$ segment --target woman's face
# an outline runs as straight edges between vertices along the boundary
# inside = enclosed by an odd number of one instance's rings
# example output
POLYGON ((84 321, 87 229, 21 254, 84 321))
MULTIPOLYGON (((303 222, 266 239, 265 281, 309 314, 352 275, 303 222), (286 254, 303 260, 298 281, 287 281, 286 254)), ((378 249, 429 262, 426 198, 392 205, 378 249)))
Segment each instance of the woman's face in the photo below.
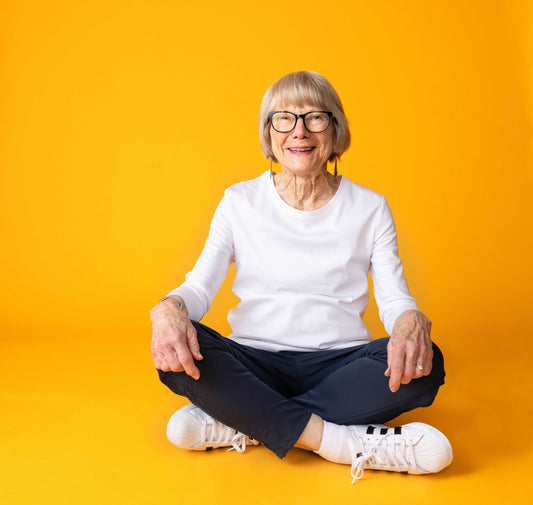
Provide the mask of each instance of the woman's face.
MULTIPOLYGON (((276 131, 271 127, 271 143, 273 152, 283 170, 287 170, 296 175, 309 175, 318 172, 324 168, 333 150, 333 127, 331 123, 326 131, 318 133, 313 133, 308 131, 304 125, 303 118, 299 118, 294 129, 287 133, 281 133, 276 131)), ((303 114, 312 111, 321 110, 320 107, 312 106, 297 107, 287 106, 279 109, 297 114, 303 114)))

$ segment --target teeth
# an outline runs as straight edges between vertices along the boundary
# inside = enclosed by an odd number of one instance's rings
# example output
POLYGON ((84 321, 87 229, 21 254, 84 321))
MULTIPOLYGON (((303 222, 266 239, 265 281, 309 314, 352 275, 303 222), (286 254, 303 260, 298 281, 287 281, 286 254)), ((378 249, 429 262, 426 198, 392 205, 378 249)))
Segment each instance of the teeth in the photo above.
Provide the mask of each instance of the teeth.
POLYGON ((299 152, 307 152, 312 150, 312 148, 304 148, 300 149, 296 148, 289 148, 290 151, 299 152))

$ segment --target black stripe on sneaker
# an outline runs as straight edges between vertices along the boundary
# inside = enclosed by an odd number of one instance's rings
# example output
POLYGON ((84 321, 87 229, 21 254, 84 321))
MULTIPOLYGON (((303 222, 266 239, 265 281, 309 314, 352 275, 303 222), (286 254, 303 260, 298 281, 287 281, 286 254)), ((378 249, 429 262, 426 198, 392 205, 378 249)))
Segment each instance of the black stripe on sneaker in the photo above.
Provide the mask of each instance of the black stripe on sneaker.
POLYGON ((402 428, 400 427, 395 427, 394 430, 394 434, 399 435, 401 435, 401 432, 402 428))
POLYGON ((388 431, 388 428, 381 428, 380 433, 380 435, 387 435, 388 431))
POLYGON ((375 429, 375 427, 370 425, 367 428, 366 434, 372 435, 374 433, 375 429))

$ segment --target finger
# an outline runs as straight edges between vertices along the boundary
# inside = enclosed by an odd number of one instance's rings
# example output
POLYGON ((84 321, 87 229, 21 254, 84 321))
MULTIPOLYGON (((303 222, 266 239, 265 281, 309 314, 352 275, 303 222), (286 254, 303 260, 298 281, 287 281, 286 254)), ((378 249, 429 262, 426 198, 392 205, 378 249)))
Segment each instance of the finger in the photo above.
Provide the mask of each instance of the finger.
POLYGON ((161 369, 162 363, 161 364, 160 359, 157 355, 153 354, 153 359, 154 365, 156 369, 161 369))
POLYGON ((398 390, 404 373, 405 363, 405 353, 396 345, 391 357, 390 374, 389 386, 390 390, 394 393, 398 390))
POLYGON ((421 352, 417 360, 416 373, 416 378, 427 376, 431 373, 432 367, 433 354, 433 350, 431 347, 421 352))
POLYGON ((164 371, 182 372, 185 371, 177 359, 177 357, 173 360, 169 360, 162 354, 154 354, 153 359, 155 368, 164 371))
POLYGON ((405 365, 401 382, 403 385, 410 383, 413 378, 415 377, 417 369, 416 366, 418 354, 418 345, 411 343, 407 343, 407 349, 405 359, 405 365))
POLYGON ((162 371, 168 372, 170 369, 168 365, 164 356, 159 356, 158 361, 158 366, 157 364, 156 368, 162 371))
MULTIPOLYGON (((418 358, 416 362, 415 373, 414 378, 419 378, 428 375, 428 364, 422 353, 418 358)), ((429 370, 430 372, 430 367, 429 370)))
POLYGON ((413 378, 415 378, 417 371, 415 363, 410 361, 410 362, 406 363, 403 374, 401 380, 401 384, 405 385, 410 383, 413 378))
POLYGON ((399 388, 403 375, 403 366, 397 365, 392 365, 389 383, 389 387, 391 392, 395 393, 399 388))
POLYGON ((203 357, 200 351, 199 343, 197 338, 197 334, 196 330, 192 324, 189 324, 187 331, 187 342, 190 350, 194 359, 199 360, 203 360, 203 357))
POLYGON ((402 385, 406 385, 410 383, 415 377, 416 373, 415 374, 414 369, 412 372, 406 373, 402 376, 401 381, 400 381, 402 385))
POLYGON ((178 372, 182 372, 184 369, 181 364, 175 351, 172 347, 171 349, 166 350, 164 354, 166 362, 166 363, 171 371, 178 372))
POLYGON ((394 345, 393 341, 390 337, 388 342, 387 345, 387 368, 384 374, 385 376, 390 377, 391 377, 392 369, 392 358, 394 351, 394 345))
POLYGON ((178 359, 186 374, 197 380, 200 377, 200 373, 194 362, 194 360, 188 347, 185 342, 181 342, 177 344, 175 349, 178 357, 178 359))
POLYGON ((386 369, 385 375, 390 377, 391 371, 392 360, 392 356, 394 351, 394 345, 392 339, 389 338, 389 342, 387 344, 387 371, 386 369))
POLYGON ((162 369, 163 364, 162 360, 163 356, 155 346, 153 341, 152 340, 151 348, 151 352, 153 359, 154 365, 156 369, 162 369))
POLYGON ((166 362, 165 358, 164 349, 161 345, 158 344, 159 338, 158 333, 155 328, 152 334, 152 339, 151 343, 150 348, 153 358, 154 365, 156 369, 165 371, 169 371, 163 369, 166 368, 166 362))
POLYGON ((417 364, 415 368, 414 378, 416 379, 424 376, 425 374, 425 368, 423 364, 422 366, 423 361, 420 357, 417 361, 417 364))

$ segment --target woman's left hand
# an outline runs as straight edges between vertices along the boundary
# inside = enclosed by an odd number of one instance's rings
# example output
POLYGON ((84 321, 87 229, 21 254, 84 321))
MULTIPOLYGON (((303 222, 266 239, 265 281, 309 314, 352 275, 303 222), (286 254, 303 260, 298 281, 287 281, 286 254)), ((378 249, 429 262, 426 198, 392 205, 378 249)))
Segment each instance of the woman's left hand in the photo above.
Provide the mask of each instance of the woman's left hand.
POLYGON ((384 375, 390 377, 389 387, 392 392, 396 392, 402 384, 407 384, 413 379, 429 375, 432 368, 433 350, 430 336, 431 322, 422 312, 413 309, 403 312, 396 320, 387 346, 388 356, 388 367, 384 375))

